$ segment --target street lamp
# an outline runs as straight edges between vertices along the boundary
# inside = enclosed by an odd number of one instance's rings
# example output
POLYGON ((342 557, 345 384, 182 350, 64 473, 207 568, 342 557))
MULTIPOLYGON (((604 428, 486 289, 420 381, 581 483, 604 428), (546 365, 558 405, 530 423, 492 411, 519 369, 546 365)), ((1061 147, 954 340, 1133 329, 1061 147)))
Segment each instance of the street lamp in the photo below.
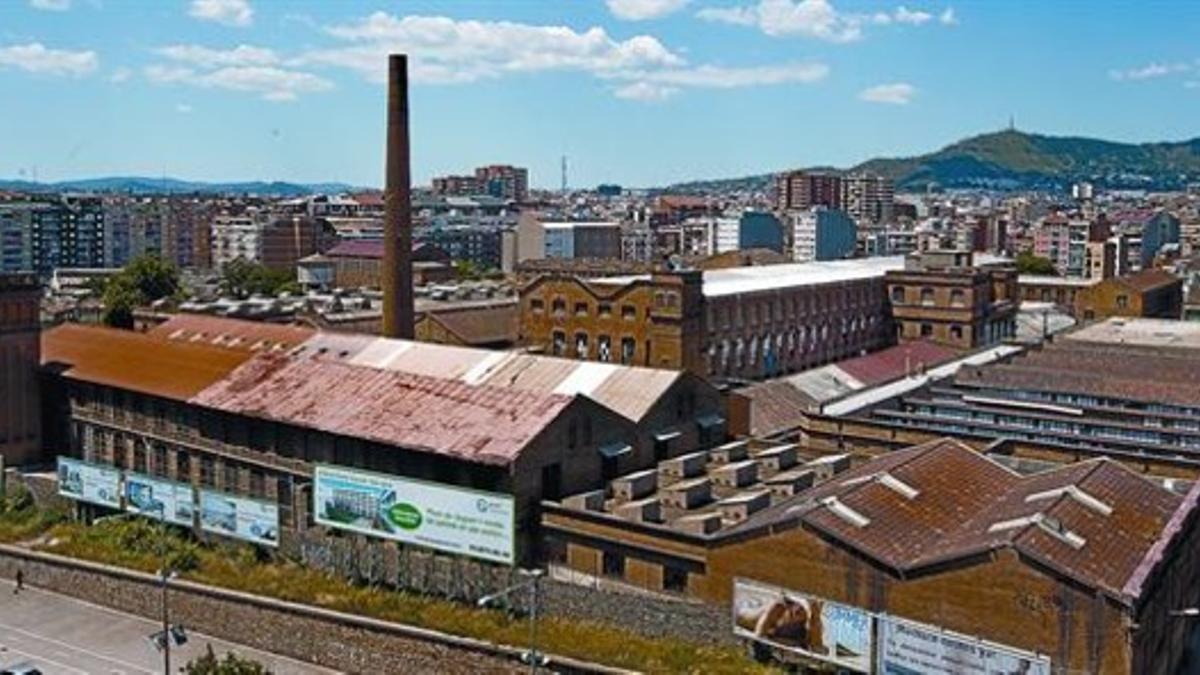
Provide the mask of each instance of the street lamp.
POLYGON ((1200 607, 1194 607, 1190 608, 1186 608, 1175 610, 1171 610, 1168 612, 1169 616, 1182 618, 1189 617, 1200 617, 1200 607))
POLYGON ((164 675, 171 675, 170 656, 171 644, 182 645, 188 640, 183 625, 171 626, 169 619, 168 594, 169 581, 177 577, 177 573, 169 569, 167 562, 167 539, 166 506, 165 502, 159 502, 158 509, 161 527, 160 548, 160 568, 158 572, 161 585, 161 600, 162 632, 150 635, 150 640, 154 646, 163 652, 163 669, 164 675))
POLYGON ((530 664, 530 672, 536 674, 540 666, 548 664, 548 659, 538 651, 537 623, 540 598, 540 581, 544 574, 542 569, 526 569, 522 568, 517 570, 526 580, 508 587, 493 594, 486 595, 478 600, 478 606, 485 608, 490 606, 498 600, 523 589, 528 589, 530 594, 530 643, 529 650, 521 658, 530 664))

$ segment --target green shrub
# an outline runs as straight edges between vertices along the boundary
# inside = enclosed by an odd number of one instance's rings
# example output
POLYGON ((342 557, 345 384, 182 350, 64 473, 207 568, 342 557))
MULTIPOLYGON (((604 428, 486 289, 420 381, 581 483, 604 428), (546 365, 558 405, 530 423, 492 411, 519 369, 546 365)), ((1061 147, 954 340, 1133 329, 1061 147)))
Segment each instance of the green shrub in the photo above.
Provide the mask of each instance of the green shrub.
POLYGON ((206 653, 194 659, 185 665, 184 672, 188 675, 270 675, 270 671, 260 663, 247 658, 241 657, 231 652, 227 653, 224 659, 218 659, 210 645, 206 645, 206 653))

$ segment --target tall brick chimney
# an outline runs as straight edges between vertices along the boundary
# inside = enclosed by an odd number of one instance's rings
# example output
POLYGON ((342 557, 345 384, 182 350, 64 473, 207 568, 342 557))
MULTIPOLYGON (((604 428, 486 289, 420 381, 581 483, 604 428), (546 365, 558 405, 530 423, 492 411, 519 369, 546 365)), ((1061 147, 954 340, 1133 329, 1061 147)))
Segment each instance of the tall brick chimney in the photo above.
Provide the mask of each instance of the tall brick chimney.
POLYGON ((414 338, 414 305, 412 281, 412 231, 410 156, 408 123, 407 56, 402 54, 391 54, 389 60, 385 197, 384 249, 382 276, 383 294, 383 312, 382 333, 384 337, 410 339, 414 338))

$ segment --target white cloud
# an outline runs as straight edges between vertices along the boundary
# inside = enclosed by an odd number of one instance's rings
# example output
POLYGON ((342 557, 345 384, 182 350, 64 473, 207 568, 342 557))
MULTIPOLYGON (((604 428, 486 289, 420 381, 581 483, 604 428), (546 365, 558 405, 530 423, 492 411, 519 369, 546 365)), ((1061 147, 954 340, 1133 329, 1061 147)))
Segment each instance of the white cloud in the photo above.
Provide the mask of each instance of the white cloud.
POLYGON ((252 24, 254 11, 248 0, 192 0, 189 10, 189 15, 199 20, 211 21, 230 26, 239 27, 245 27, 252 24))
POLYGON ((60 12, 69 10, 71 5, 71 0, 29 0, 29 5, 36 9, 46 11, 56 11, 60 12))
POLYGON ((619 19, 630 21, 637 21, 660 18, 675 12, 687 5, 690 0, 606 0, 606 4, 611 13, 619 19))
POLYGON ((181 103, 177 103, 175 107, 176 112, 183 114, 189 114, 193 111, 193 107, 189 104, 181 103))
POLYGON ((642 81, 620 86, 614 90, 614 95, 618 98, 643 102, 661 102, 670 98, 680 91, 679 88, 642 81))
MULTIPOLYGON (((923 25, 933 20, 933 14, 900 6, 891 12, 879 11, 870 14, 844 13, 836 9, 830 0, 758 0, 757 4, 741 6, 706 8, 699 11, 695 16, 705 20, 759 28, 764 33, 772 37, 799 36, 837 43, 853 42, 862 38, 864 26, 875 25, 882 26, 894 24, 923 25)), ((953 9, 947 9, 942 15, 942 24, 954 22, 953 9)))
POLYGON ((247 65, 277 65, 282 61, 273 50, 242 44, 232 49, 224 50, 213 49, 197 45, 176 44, 156 49, 156 53, 171 60, 192 64, 197 66, 214 68, 224 66, 247 65))
POLYGON ((401 52, 410 54, 410 76, 415 82, 436 83, 465 83, 517 73, 553 71, 580 71, 598 74, 638 68, 681 66, 685 61, 652 36, 642 35, 618 41, 597 26, 580 32, 565 26, 543 26, 501 21, 454 20, 446 17, 408 16, 399 18, 381 11, 360 20, 327 28, 328 33, 346 42, 346 46, 306 52, 296 62, 338 66, 358 71, 373 82, 386 81, 386 58, 389 53, 401 52))
POLYGON ((332 82, 310 73, 269 66, 228 66, 202 72, 190 67, 156 64, 147 67, 144 72, 147 78, 158 84, 182 84, 206 88, 215 88, 256 94, 265 100, 278 102, 296 100, 300 94, 324 92, 333 88, 332 82))
POLYGON ((917 93, 916 88, 908 83, 892 83, 873 86, 863 90, 859 94, 859 99, 867 102, 897 105, 907 105, 917 93))
POLYGON ((613 91, 618 98, 643 101, 660 101, 668 99, 686 88, 727 89, 788 84, 811 84, 821 81, 828 75, 829 69, 824 63, 793 63, 790 64, 742 67, 726 67, 707 65, 685 68, 622 72, 605 75, 611 79, 631 81, 613 91))
POLYGON ((939 22, 944 25, 957 25, 958 20, 954 10, 952 7, 947 7, 939 16, 939 22))
POLYGON ((0 67, 12 67, 38 74, 80 76, 91 73, 98 68, 99 60, 94 51, 72 51, 47 48, 40 43, 35 42, 23 45, 14 45, 0 48, 0 67))
POLYGON ((133 72, 130 68, 124 67, 117 67, 110 76, 108 80, 112 83, 117 84, 123 83, 131 79, 133 72))
POLYGON ((933 19, 933 15, 927 12, 922 11, 910 10, 902 5, 896 9, 893 17, 897 23, 913 25, 921 25, 926 23, 933 19))
POLYGON ((1191 67, 1185 63, 1160 63, 1156 62, 1140 67, 1125 69, 1115 69, 1108 72, 1111 78, 1118 81, 1135 81, 1159 78, 1166 76, 1190 71, 1191 67))
POLYGON ((1194 81, 1190 80, 1184 82, 1184 87, 1188 89, 1200 89, 1200 81, 1194 81))

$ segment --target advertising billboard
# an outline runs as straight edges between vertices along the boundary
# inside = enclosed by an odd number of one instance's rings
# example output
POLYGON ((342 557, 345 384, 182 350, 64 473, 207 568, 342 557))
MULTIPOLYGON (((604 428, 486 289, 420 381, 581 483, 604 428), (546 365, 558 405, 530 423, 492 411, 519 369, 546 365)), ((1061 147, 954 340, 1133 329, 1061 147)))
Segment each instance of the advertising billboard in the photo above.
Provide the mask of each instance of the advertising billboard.
POLYGON ((182 526, 193 527, 195 511, 193 488, 190 484, 174 482, 134 473, 126 472, 125 477, 126 510, 182 526))
POLYGON ((1051 661, 1045 657, 951 632, 927 625, 882 615, 879 620, 879 643, 878 672, 885 675, 990 675, 994 674, 1051 675, 1051 661))
POLYGON ((203 530, 225 536, 242 539, 257 544, 268 546, 277 546, 279 535, 279 518, 277 504, 239 497, 223 493, 200 490, 200 526, 203 530))
POLYGON ((515 561, 515 505, 511 496, 332 466, 318 465, 315 470, 314 487, 314 512, 317 523, 331 527, 344 529, 485 560, 510 564, 515 561))
POLYGON ((121 507, 121 471, 113 467, 88 463, 80 460, 59 456, 57 466, 59 493, 64 496, 73 499, 118 509, 121 507))
POLYGON ((872 616, 863 610, 751 581, 735 578, 733 605, 735 634, 810 658, 859 672, 870 672, 872 657, 872 616))

